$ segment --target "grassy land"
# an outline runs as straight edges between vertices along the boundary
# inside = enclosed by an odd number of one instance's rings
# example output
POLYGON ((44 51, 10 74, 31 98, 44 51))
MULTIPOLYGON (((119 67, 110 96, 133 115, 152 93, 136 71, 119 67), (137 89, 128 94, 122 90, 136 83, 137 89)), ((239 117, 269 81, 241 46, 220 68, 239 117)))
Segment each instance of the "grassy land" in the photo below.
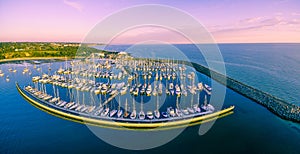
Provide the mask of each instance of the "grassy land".
POLYGON ((18 59, 22 58, 23 59, 31 59, 29 58, 37 59, 37 56, 39 59, 44 58, 52 58, 54 57, 59 58, 66 57, 73 58, 79 56, 84 56, 89 55, 92 53, 98 53, 102 52, 105 54, 109 54, 106 51, 93 48, 88 44, 68 43, 55 43, 35 42, 0 42, 0 61, 4 61, 18 59))

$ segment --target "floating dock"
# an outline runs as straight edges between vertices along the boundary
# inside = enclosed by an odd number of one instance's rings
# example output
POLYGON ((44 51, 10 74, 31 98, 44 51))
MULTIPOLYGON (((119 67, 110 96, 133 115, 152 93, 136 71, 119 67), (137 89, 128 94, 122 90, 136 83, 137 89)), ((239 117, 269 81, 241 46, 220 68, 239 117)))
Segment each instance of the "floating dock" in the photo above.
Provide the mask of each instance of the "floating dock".
POLYGON ((172 117, 160 119, 145 120, 135 119, 134 120, 130 119, 121 118, 107 117, 96 116, 86 113, 82 113, 60 107, 38 98, 28 92, 24 89, 20 87, 18 83, 16 83, 16 87, 18 91, 21 95, 23 97, 30 103, 34 106, 46 112, 58 117, 80 123, 90 125, 102 127, 106 128, 119 129, 151 131, 163 130, 170 129, 180 128, 194 125, 198 125, 219 118, 232 114, 234 109, 234 106, 218 111, 212 112, 202 112, 184 116, 180 117, 172 117))

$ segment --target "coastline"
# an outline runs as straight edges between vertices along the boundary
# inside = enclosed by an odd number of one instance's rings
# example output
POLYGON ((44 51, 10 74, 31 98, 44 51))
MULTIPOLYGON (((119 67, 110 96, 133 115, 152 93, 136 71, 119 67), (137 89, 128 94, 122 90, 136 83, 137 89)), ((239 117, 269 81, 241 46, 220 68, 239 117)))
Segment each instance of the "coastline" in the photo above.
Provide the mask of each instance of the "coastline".
POLYGON ((74 59, 74 57, 24 57, 22 58, 16 58, 6 59, 2 59, 0 60, 0 64, 3 63, 16 61, 31 60, 52 60, 50 59, 59 60, 65 60, 74 59))

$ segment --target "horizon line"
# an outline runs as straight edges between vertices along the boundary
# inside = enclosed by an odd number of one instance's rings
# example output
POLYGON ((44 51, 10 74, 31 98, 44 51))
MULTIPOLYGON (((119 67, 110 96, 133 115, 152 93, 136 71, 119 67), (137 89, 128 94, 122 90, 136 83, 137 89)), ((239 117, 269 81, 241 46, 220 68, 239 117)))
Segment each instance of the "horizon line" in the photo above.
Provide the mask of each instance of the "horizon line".
MULTIPOLYGON (((216 42, 214 43, 168 43, 171 44, 177 45, 192 44, 300 44, 300 42, 216 42)), ((85 44, 97 44, 106 45, 105 43, 93 42, 84 42, 66 41, 0 41, 0 43, 68 43, 85 44)), ((117 43, 115 44, 109 44, 112 45, 132 45, 132 43, 117 43)), ((151 45, 151 43, 145 43, 145 45, 151 45)), ((153 43, 156 44, 160 44, 158 43, 153 43)), ((162 42, 161 44, 163 44, 162 42)))

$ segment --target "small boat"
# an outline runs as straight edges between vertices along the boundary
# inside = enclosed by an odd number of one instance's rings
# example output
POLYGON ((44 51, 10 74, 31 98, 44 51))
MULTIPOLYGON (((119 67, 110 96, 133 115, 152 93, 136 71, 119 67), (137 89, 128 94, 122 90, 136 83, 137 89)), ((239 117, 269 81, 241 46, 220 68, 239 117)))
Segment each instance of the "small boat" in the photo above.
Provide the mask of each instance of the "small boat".
POLYGON ((102 114, 103 108, 104 107, 101 107, 93 114, 96 116, 100 115, 101 112, 102 114))
POLYGON ((201 112, 201 109, 200 109, 198 104, 194 104, 193 107, 195 112, 199 112, 197 113, 201 112))
POLYGON ((110 117, 112 117, 119 111, 117 110, 113 109, 115 110, 111 110, 109 114, 110 117))
POLYGON ((75 102, 71 102, 67 103, 64 107, 65 108, 70 108, 73 104, 74 106, 75 102))
POLYGON ((98 88, 94 90, 94 93, 97 95, 101 93, 101 89, 98 88))
POLYGON ((9 76, 7 74, 6 78, 6 82, 9 82, 10 80, 9 76))
POLYGON ((50 101, 49 99, 49 103, 54 103, 58 101, 60 99, 56 97, 52 98, 50 101))
POLYGON ((187 94, 188 94, 186 90, 184 90, 186 89, 182 90, 182 95, 187 96, 187 94))
POLYGON ((122 116, 123 112, 123 110, 121 108, 119 111, 118 109, 117 117, 120 118, 122 116))
POLYGON ((155 80, 157 81, 159 78, 158 73, 156 73, 155 80))
MULTIPOLYGON (((61 100, 60 100, 55 104, 58 106, 62 103, 64 102, 61 100)), ((35 95, 39 95, 37 93, 39 92, 35 93, 35 95)))
POLYGON ((201 82, 197 84, 199 90, 202 91, 203 90, 203 86, 202 82, 201 82))
POLYGON ((207 104, 207 110, 212 111, 216 110, 215 109, 211 104, 207 104))
POLYGON ((126 94, 127 90, 127 86, 123 86, 120 92, 121 96, 122 95, 126 94))
POLYGON ((176 84, 175 89, 176 91, 175 92, 178 97, 180 97, 181 93, 181 92, 180 88, 178 84, 176 84))
POLYGON ((88 108, 87 113, 91 113, 93 111, 95 111, 93 110, 97 107, 95 106, 91 106, 89 107, 88 108))
POLYGON ((204 87, 209 91, 213 90, 212 89, 211 87, 206 84, 204 84, 204 87))
POLYGON ((68 109, 72 110, 78 107, 80 105, 77 103, 75 104, 68 109))
POLYGON ((170 95, 171 94, 169 90, 167 89, 165 89, 165 93, 168 95, 170 95))
POLYGON ((147 96, 151 96, 152 89, 151 84, 149 84, 146 91, 147 96))
POLYGON ((88 106, 84 106, 80 111, 81 112, 85 112, 88 108, 88 106))
POLYGON ((183 109, 181 110, 184 115, 188 115, 189 113, 190 112, 186 109, 183 109))
POLYGON ((188 107, 187 109, 189 113, 193 114, 194 112, 195 114, 195 110, 191 109, 193 108, 188 107))
POLYGON ((146 114, 149 119, 153 119, 154 117, 153 112, 151 111, 147 111, 147 113, 146 114))
POLYGON ((126 110, 123 115, 124 118, 126 118, 130 115, 129 114, 126 110))
POLYGON ((166 112, 162 112, 162 116, 165 118, 169 117, 168 116, 168 113, 166 112))
POLYGON ((106 94, 107 90, 107 85, 105 84, 103 84, 101 90, 101 94, 106 94))
POLYGON ((80 111, 84 106, 85 105, 80 105, 74 110, 76 111, 80 111))
POLYGON ((163 86, 161 82, 158 86, 158 95, 162 95, 163 89, 162 91, 163 86))
POLYGON ((135 88, 135 86, 132 86, 129 91, 130 93, 134 93, 133 92, 135 88))
POLYGON ((144 111, 140 111, 139 115, 139 119, 142 120, 146 119, 145 118, 145 114, 144 111))
POLYGON ((169 85, 169 90, 172 96, 174 93, 174 84, 171 82, 169 85))
POLYGON ((146 86, 148 85, 144 84, 141 89, 140 92, 141 95, 145 94, 146 88, 146 86))
POLYGON ((136 111, 137 110, 133 110, 131 114, 130 115, 131 120, 132 119, 136 119, 136 114, 137 116, 136 111))
POLYGON ((43 99, 47 101, 48 100, 52 98, 54 96, 48 95, 43 98, 43 99))
POLYGON ((157 92, 156 87, 155 87, 152 93, 153 96, 157 96, 157 92))
POLYGON ((68 103, 64 101, 61 102, 63 103, 61 103, 57 106, 62 107, 68 103))
POLYGON ((154 110, 154 115, 156 119, 159 119, 160 117, 160 112, 158 110, 154 110))
POLYGON ((65 70, 64 69, 63 70, 61 66, 57 71, 58 74, 63 74, 65 70))
POLYGON ((0 68, 0 77, 3 77, 4 75, 4 74, 0 68))
POLYGON ((173 108, 172 107, 168 107, 167 110, 168 114, 172 117, 175 117, 176 115, 176 114, 173 108))
POLYGON ((22 73, 24 74, 30 71, 29 70, 27 67, 26 67, 25 67, 22 73))
POLYGON ((139 91, 138 87, 137 86, 133 92, 133 95, 136 96, 138 95, 139 91))
POLYGON ((109 112, 109 108, 106 108, 101 114, 101 116, 105 117, 106 116, 107 116, 109 112))
POLYGON ((184 115, 183 114, 181 110, 177 108, 176 108, 175 112, 176 110, 176 115, 180 117, 184 115))

